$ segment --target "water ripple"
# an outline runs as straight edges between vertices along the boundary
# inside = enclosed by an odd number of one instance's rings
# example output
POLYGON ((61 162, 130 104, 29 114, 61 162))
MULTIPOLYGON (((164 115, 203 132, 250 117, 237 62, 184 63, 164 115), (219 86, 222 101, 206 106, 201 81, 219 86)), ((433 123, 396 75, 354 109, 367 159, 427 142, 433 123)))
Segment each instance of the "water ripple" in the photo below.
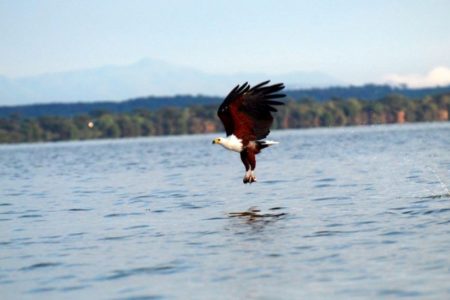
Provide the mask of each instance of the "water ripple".
POLYGON ((140 212, 135 212, 131 213, 114 213, 108 214, 104 216, 106 218, 121 217, 134 216, 143 215, 146 213, 140 212))
POLYGON ((107 280, 113 280, 122 279, 128 277, 142 275, 168 275, 180 272, 186 270, 186 267, 181 266, 176 264, 166 264, 162 265, 147 267, 142 267, 130 269, 120 270, 114 270, 111 274, 101 277, 96 279, 102 281, 107 280))
POLYGON ((19 218, 41 218, 44 216, 40 214, 27 214, 19 216, 19 218))
POLYGON ((38 269, 53 267, 59 266, 63 264, 59 263, 53 262, 41 262, 43 263, 38 263, 25 267, 24 267, 19 270, 26 271, 30 271, 38 269))
POLYGON ((103 241, 110 241, 123 240, 128 239, 134 236, 132 235, 124 235, 122 236, 111 236, 98 239, 98 240, 103 241))
POLYGON ((42 288, 37 288, 28 290, 28 293, 33 293, 31 294, 38 293, 45 293, 53 291, 57 290, 55 289, 57 288, 49 287, 40 287, 42 288))
POLYGON ((390 297, 394 296, 404 298, 418 297, 423 296, 423 294, 419 292, 415 291, 402 290, 398 289, 385 289, 378 292, 378 295, 385 297, 390 297))
POLYGON ((77 285, 73 286, 69 286, 61 288, 60 291, 65 292, 67 292, 76 291, 84 289, 91 287, 91 285, 77 285))
POLYGON ((147 228, 150 226, 148 225, 135 225, 133 226, 125 227, 124 230, 141 229, 143 228, 147 228))
POLYGON ((157 295, 144 295, 142 296, 133 296, 122 298, 115 298, 118 300, 159 300, 164 299, 164 297, 157 295))
POLYGON ((333 197, 321 197, 312 199, 312 201, 341 201, 348 200, 352 199, 350 197, 342 196, 335 196, 333 197))
POLYGON ((69 212, 86 212, 94 210, 91 208, 72 208, 67 210, 69 212))

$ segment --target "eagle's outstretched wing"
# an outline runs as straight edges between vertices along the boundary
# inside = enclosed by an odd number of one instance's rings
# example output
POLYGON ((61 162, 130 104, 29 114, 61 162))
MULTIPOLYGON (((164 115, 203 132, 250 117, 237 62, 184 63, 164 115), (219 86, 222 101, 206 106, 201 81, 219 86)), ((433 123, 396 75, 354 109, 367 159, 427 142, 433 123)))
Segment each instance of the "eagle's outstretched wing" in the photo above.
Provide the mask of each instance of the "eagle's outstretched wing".
POLYGON ((258 140, 263 139, 269 134, 273 119, 271 112, 278 111, 272 106, 285 104, 279 101, 274 101, 273 99, 285 97, 285 94, 278 94, 284 87, 283 83, 271 85, 266 85, 271 81, 266 81, 252 87, 246 82, 241 86, 237 85, 228 95, 218 109, 218 115, 224 125, 227 136, 233 134, 239 138, 245 140, 258 140))

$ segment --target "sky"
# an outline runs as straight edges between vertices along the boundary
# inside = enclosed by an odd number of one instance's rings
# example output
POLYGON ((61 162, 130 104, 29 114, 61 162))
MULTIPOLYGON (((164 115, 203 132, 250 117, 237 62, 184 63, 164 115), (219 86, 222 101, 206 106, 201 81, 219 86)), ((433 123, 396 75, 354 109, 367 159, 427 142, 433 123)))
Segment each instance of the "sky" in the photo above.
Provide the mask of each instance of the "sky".
POLYGON ((10 78, 98 67, 106 65, 128 65, 145 58, 159 59, 173 64, 191 67, 212 73, 264 72, 268 74, 299 71, 319 71, 351 84, 388 81, 392 82, 407 81, 417 86, 450 82, 450 0, 383 0, 375 1, 341 0, 305 1, 232 1, 228 0, 206 1, 145 1, 129 0, 125 1, 103 0, 52 1, 0 0, 0 75, 10 78))

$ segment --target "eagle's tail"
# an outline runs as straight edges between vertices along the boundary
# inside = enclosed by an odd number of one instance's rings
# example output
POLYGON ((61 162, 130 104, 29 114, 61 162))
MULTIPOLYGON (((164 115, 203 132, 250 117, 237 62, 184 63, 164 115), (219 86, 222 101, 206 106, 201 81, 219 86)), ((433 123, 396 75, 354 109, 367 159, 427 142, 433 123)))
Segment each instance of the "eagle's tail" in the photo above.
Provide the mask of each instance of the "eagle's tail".
POLYGON ((258 145, 259 149, 263 149, 272 145, 279 144, 279 142, 269 140, 266 140, 262 141, 256 141, 257 145, 258 145))

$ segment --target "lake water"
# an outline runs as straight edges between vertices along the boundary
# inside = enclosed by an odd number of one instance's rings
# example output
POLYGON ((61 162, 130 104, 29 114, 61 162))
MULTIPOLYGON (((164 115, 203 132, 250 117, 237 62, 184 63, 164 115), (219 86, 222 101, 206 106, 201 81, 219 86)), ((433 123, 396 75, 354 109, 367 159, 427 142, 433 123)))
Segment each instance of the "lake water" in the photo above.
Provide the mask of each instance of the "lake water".
POLYGON ((0 293, 2 299, 351 299, 384 298, 450 299, 450 123, 276 131, 269 137, 281 143, 265 150, 258 157, 256 174, 259 182, 249 185, 242 184, 244 170, 238 155, 211 143, 213 135, 112 140, 0 146, 0 293), (248 216, 230 216, 231 212, 243 212, 250 209, 256 210, 248 216))

